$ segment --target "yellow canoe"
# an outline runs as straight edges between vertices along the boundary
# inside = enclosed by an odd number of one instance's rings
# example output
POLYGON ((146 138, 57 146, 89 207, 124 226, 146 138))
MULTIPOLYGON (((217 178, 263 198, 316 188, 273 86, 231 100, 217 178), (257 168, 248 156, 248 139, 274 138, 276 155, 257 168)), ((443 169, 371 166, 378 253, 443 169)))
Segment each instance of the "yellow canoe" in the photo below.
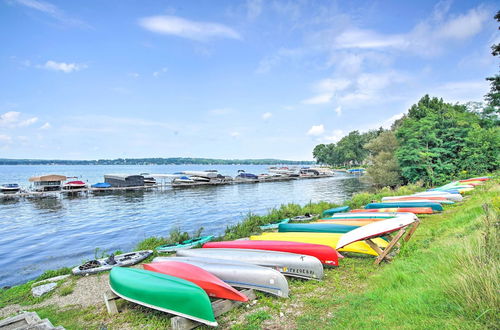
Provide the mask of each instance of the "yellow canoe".
MULTIPOLYGON (((342 234, 328 233, 318 233, 296 232, 291 232, 273 233, 269 232, 258 236, 251 236, 250 240, 262 240, 285 241, 319 244, 329 246, 335 249, 336 245, 342 234)), ((378 256, 378 255, 365 241, 359 241, 350 244, 338 250, 339 251, 360 253, 378 256)), ((379 246, 385 248, 388 244, 388 242, 380 238, 376 238, 372 240, 379 246)))

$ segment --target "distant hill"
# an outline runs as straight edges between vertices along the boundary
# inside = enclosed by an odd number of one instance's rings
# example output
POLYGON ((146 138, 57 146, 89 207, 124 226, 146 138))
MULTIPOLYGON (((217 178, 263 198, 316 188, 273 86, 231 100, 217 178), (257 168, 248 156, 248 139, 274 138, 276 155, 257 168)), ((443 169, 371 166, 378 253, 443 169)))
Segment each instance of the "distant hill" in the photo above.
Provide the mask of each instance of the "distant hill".
POLYGON ((294 161, 274 159, 228 159, 192 158, 175 157, 173 158, 126 158, 110 159, 88 160, 53 160, 31 159, 8 159, 0 158, 0 165, 186 165, 191 164, 198 165, 278 165, 282 164, 297 165, 310 165, 316 163, 313 161, 294 161))

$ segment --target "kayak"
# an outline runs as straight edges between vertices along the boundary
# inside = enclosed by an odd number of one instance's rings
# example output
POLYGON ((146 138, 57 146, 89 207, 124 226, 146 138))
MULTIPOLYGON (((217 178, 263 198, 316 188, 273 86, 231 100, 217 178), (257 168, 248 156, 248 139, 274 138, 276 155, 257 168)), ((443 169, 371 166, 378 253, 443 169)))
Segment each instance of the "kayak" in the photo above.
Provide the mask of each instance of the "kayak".
POLYGON ((181 262, 188 263, 201 268, 207 271, 233 287, 247 288, 269 293, 281 297, 288 297, 289 290, 287 281, 284 275, 273 269, 239 261, 235 261, 219 259, 202 258, 192 257, 156 257, 152 262, 181 262))
MULTIPOLYGON (((343 234, 327 233, 263 233, 262 235, 249 237, 252 240, 272 240, 291 241, 326 245, 335 248, 338 241, 343 234)), ((346 246, 338 251, 353 252, 372 255, 378 255, 369 245, 364 242, 356 242, 346 246)), ((376 244, 382 247, 386 247, 388 243, 382 239, 376 239, 376 244)))
POLYGON ((264 230, 277 229, 280 224, 284 224, 289 222, 291 220, 288 218, 281 220, 277 222, 271 223, 264 225, 258 227, 262 230, 264 230))
POLYGON ((172 261, 174 262, 163 262, 144 264, 143 269, 176 277, 192 282, 200 287, 211 297, 226 299, 245 302, 249 300, 247 297, 224 282, 215 276, 201 268, 187 263, 172 261))
POLYGON ((194 257, 203 258, 220 259, 236 261, 240 261, 244 260, 244 262, 260 266, 267 267, 277 270, 284 275, 306 279, 314 279, 319 280, 323 278, 323 267, 320 261, 316 258, 311 256, 284 252, 225 248, 214 248, 210 249, 196 249, 179 251, 175 256, 184 257, 194 257))
POLYGON ((292 221, 310 221, 314 219, 319 215, 317 214, 310 214, 306 213, 308 214, 293 217, 289 220, 292 221))
POLYGON ((339 249, 352 243, 361 241, 367 239, 371 239, 385 235, 391 233, 409 225, 415 222, 414 218, 407 216, 401 216, 394 218, 381 221, 374 223, 361 227, 343 235, 337 243, 336 248, 339 249))
POLYGON ((248 249, 285 252, 309 255, 315 257, 320 260, 321 263, 332 266, 338 266, 338 259, 343 257, 334 249, 329 246, 319 244, 315 244, 296 242, 274 241, 264 241, 242 240, 232 241, 210 242, 203 245, 203 248, 227 248, 248 249))
POLYGON ((210 300, 205 291, 195 284, 180 278, 140 269, 116 267, 112 269, 109 279, 109 284, 111 289, 114 293, 122 298, 147 307, 161 311, 177 315, 212 326, 218 326, 214 316, 210 300))
POLYGON ((319 223, 308 223, 306 224, 283 224, 278 227, 278 232, 313 232, 336 233, 346 233, 350 231, 359 227, 360 226, 343 225, 339 224, 319 223))
POLYGON ((371 213, 376 212, 378 213, 383 212, 409 212, 415 214, 432 214, 433 212, 432 208, 426 207, 410 207, 406 208, 393 208, 371 209, 357 209, 350 211, 354 213, 367 212, 371 213))
POLYGON ((154 252, 151 250, 145 250, 141 251, 132 252, 118 255, 111 255, 110 257, 94 260, 89 261, 83 264, 72 269, 72 273, 75 275, 82 275, 93 274, 101 272, 110 270, 114 267, 124 267, 131 266, 140 262, 150 256, 154 252))
POLYGON ((322 212, 322 217, 330 216, 336 213, 348 211, 349 210, 349 206, 343 206, 339 207, 328 209, 322 212))
POLYGON ((155 248, 159 252, 174 252, 178 250, 187 249, 189 249, 207 242, 213 239, 213 235, 209 236, 207 236, 199 237, 183 241, 179 243, 177 243, 162 245, 155 248))
POLYGON ((443 211, 443 209, 442 205, 438 203, 428 202, 423 202, 419 203, 415 202, 388 202, 386 203, 370 203, 365 206, 365 209, 374 209, 387 208, 408 207, 430 207, 435 211, 443 211))

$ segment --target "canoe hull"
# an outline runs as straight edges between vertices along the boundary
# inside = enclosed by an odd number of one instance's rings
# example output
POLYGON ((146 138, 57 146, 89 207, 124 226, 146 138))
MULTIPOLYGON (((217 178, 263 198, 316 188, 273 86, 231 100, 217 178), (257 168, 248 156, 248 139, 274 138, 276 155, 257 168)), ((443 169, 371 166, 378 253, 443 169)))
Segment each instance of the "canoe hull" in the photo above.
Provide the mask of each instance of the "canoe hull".
POLYGON ((387 208, 408 207, 429 207, 433 209, 433 211, 443 211, 443 208, 441 204, 437 203, 424 202, 420 203, 416 202, 388 202, 386 203, 370 203, 365 206, 365 209, 374 209, 387 208))
POLYGON ((159 252, 174 252, 178 250, 190 249, 199 245, 201 245, 212 240, 214 236, 210 235, 211 236, 205 236, 192 239, 184 241, 180 243, 173 244, 161 245, 155 249, 159 252))
POLYGON ((217 259, 186 257, 157 257, 152 262, 165 262, 178 261, 188 263, 201 268, 207 271, 233 287, 249 288, 268 293, 281 297, 288 297, 289 292, 288 283, 285 277, 279 272, 273 269, 268 268, 242 262, 239 262, 217 259))
POLYGON ((355 229, 359 227, 357 226, 334 224, 310 223, 305 224, 284 224, 279 226, 278 232, 314 232, 335 233, 346 233, 355 229))
MULTIPOLYGON (((251 236, 250 240, 267 240, 290 241, 318 244, 323 244, 335 248, 337 243, 342 235, 343 234, 321 233, 264 233, 259 236, 251 236)), ((346 246, 338 250, 341 251, 359 253, 373 255, 378 255, 366 242, 356 242, 346 246)), ((382 247, 386 247, 388 243, 382 239, 376 239, 376 244, 382 247)))
POLYGON ((219 248, 214 249, 196 249, 180 251, 175 255, 182 257, 191 257, 221 259, 236 261, 244 261, 256 265, 271 268, 277 270, 284 275, 306 279, 312 279, 321 280, 323 277, 323 267, 321 263, 317 258, 307 255, 282 252, 244 249, 219 248))
POLYGON ((238 301, 247 302, 248 298, 215 276, 201 268, 190 264, 179 262, 168 262, 164 263, 158 262, 159 263, 144 264, 143 267, 146 270, 181 278, 194 283, 203 289, 207 293, 209 297, 213 297, 238 301))
POLYGON ((375 212, 379 213, 380 212, 409 212, 415 214, 432 214, 434 213, 432 209, 433 208, 425 207, 410 207, 406 208, 393 208, 371 209, 360 209, 352 210, 351 212, 355 213, 366 212, 371 212, 371 213, 375 212))
POLYGON ((339 255, 336 250, 328 246, 317 244, 294 242, 271 241, 236 240, 238 241, 209 242, 203 245, 203 248, 226 248, 249 249, 285 252, 309 255, 315 257, 320 260, 321 263, 332 266, 338 266, 338 261, 339 255))
POLYGON ((110 287, 113 292, 124 299, 154 309, 173 314, 178 315, 212 326, 217 326, 210 301, 206 293, 198 286, 188 281, 178 278, 145 270, 130 268, 119 268, 117 267, 112 269, 109 280, 110 287))

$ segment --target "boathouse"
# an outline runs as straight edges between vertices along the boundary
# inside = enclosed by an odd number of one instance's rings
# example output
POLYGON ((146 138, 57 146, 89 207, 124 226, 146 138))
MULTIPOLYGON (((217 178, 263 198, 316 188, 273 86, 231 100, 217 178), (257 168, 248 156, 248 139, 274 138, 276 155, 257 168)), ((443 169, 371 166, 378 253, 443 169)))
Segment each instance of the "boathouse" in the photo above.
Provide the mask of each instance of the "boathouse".
POLYGON ((112 187, 134 187, 143 186, 145 185, 144 180, 144 176, 140 175, 117 174, 107 174, 105 175, 104 176, 104 181, 107 183, 111 184, 112 187))

